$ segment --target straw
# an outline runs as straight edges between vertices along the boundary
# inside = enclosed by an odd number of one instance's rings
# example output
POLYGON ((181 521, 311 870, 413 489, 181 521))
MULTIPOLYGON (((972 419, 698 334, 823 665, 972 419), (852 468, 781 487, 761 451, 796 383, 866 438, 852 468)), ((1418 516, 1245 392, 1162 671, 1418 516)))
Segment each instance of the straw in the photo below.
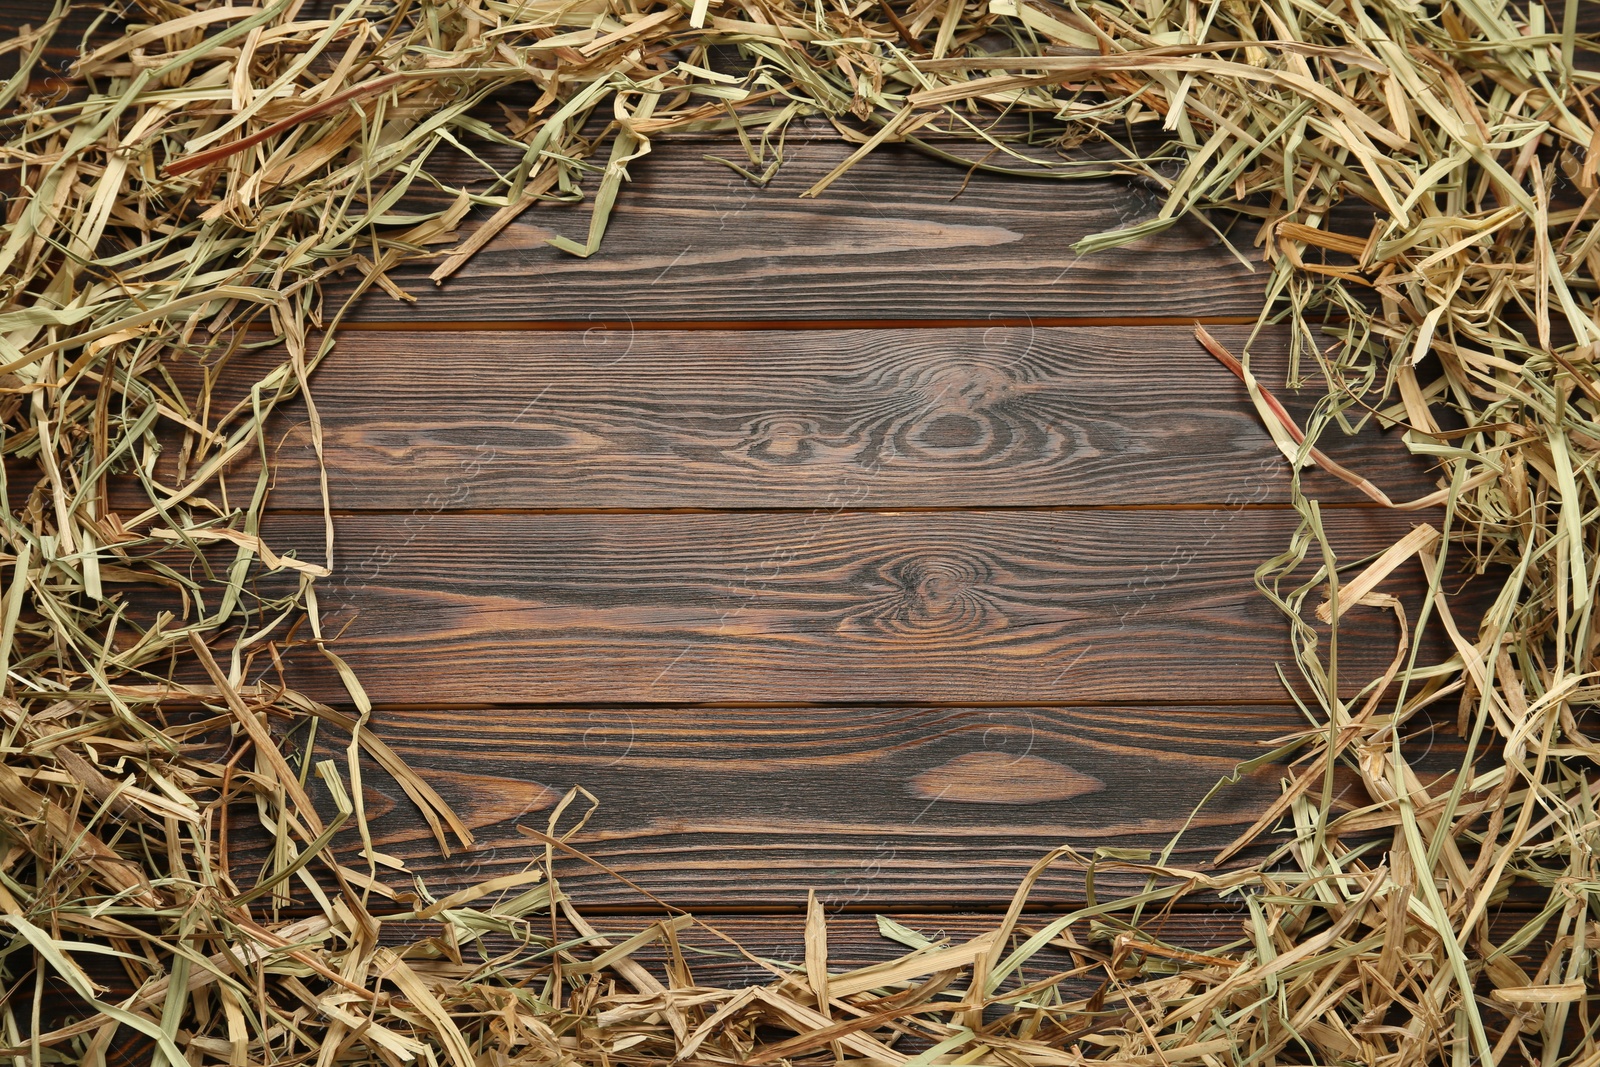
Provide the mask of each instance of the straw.
POLYGON ((0 245, 0 752, 0 1052, 20 1062, 99 1064, 130 1046, 156 1064, 704 1064, 1542 1064, 1597 1064, 1596 584, 1600 411, 1594 46, 1573 3, 1173 3, 1156 0, 908 0, 806 6, 789 0, 416 0, 335 4, 140 1, 71 68, 62 97, 36 96, 56 18, 3 44, 22 69, 6 83, 0 245), (1241 753, 1240 773, 1286 763, 1283 795, 1211 863, 1192 869, 1114 849, 1043 857, 992 929, 956 944, 884 919, 879 928, 911 951, 866 969, 838 967, 823 907, 809 907, 790 963, 751 957, 707 925, 639 891, 660 920, 601 933, 560 886, 565 871, 600 864, 578 847, 577 793, 530 835, 526 868, 440 897, 373 849, 363 797, 364 756, 397 781, 448 853, 475 845, 466 824, 384 743, 359 680, 319 624, 317 581, 340 568, 331 523, 317 558, 299 559, 262 538, 272 473, 267 421, 292 404, 323 446, 310 386, 353 302, 373 290, 408 301, 395 269, 428 259, 441 285, 515 217, 548 201, 588 198, 587 219, 554 247, 597 256, 632 163, 673 131, 725 133, 739 174, 770 180, 789 122, 822 114, 857 148, 810 195, 892 142, 974 169, 1069 180, 1118 174, 1163 194, 1155 217, 1077 242, 1087 255, 1185 223, 1207 227, 1263 280, 1262 322, 1292 337, 1290 381, 1268 382, 1203 330, 1196 341, 1239 378, 1293 476, 1299 530, 1257 573, 1259 590, 1283 611, 1295 655, 1284 677, 1307 725, 1265 753, 1241 753), (1402 504, 1316 443, 1374 422, 1438 469, 1438 491, 1402 504), (1332 476, 1418 518, 1413 530, 1370 558, 1341 556, 1313 496, 1332 476), (1376 612, 1394 620, 1394 658, 1379 676, 1358 678, 1337 655, 1339 619, 1376 612), (309 641, 347 684, 347 709, 296 692, 282 653, 309 641), (1165 919, 1221 902, 1241 908, 1239 938, 1227 945, 1172 943, 1165 919), (1087 904, 1043 923, 1028 906, 1034 885, 1053 866, 1078 872, 1087 904), (688 939, 748 962, 767 978, 745 989, 700 984, 688 939), (1461 738, 1460 766, 1441 778, 1418 769, 1436 729, 1461 738), (1309 381, 1324 395, 1302 425, 1274 393, 1309 381), (232 854, 246 821, 272 847, 248 869, 232 854), (1412 604, 1396 576, 1420 564, 1429 590, 1412 604), (477 178, 447 181, 447 153, 482 164, 477 178), (1143 881, 1142 892, 1106 898, 1108 872, 1143 881), (483 163, 485 142, 510 150, 509 170, 483 163), (280 353, 264 374, 244 355, 280 353), (1335 795, 1339 768, 1360 788, 1335 795))

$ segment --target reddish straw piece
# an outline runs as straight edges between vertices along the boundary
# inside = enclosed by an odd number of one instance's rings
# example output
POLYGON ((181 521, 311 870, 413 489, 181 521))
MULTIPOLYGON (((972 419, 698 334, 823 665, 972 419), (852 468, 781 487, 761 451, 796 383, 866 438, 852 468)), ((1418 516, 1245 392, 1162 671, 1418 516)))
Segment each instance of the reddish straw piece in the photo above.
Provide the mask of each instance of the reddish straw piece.
MULTIPOLYGON (((1397 505, 1372 482, 1340 465, 1313 446, 1309 451, 1309 458, 1320 468, 1359 490, 1376 502, 1388 507, 1412 508, 1431 505, 1438 493, 1406 505, 1397 505)), ((1243 364, 1225 348, 1203 326, 1195 325, 1195 336, 1205 349, 1249 387, 1251 383, 1243 364)), ((1304 434, 1284 407, 1269 391, 1257 383, 1255 389, 1275 417, 1297 444, 1305 443, 1304 434)))
POLYGON ((237 141, 210 149, 167 164, 164 169, 169 176, 178 176, 206 167, 247 149, 298 124, 315 119, 357 98, 386 90, 404 80, 407 75, 403 73, 393 73, 346 89, 321 102, 237 141))

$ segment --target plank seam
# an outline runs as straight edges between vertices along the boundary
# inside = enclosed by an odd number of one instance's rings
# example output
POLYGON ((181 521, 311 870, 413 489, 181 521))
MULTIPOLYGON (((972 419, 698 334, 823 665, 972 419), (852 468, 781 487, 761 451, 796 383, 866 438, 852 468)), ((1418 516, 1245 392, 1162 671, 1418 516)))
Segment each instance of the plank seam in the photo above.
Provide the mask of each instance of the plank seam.
MULTIPOLYGON (((1106 316, 962 318, 954 319, 912 319, 690 320, 619 319, 573 320, 348 320, 340 324, 340 332, 584 332, 595 329, 664 332, 756 331, 903 330, 1019 328, 1050 328, 1054 329, 1156 326, 1253 326, 1259 319, 1255 316, 1106 316)), ((256 323, 250 332, 270 333, 270 327, 256 323)))
MULTIPOLYGON (((1224 501, 1193 503, 1155 504, 963 505, 864 507, 834 507, 822 506, 701 508, 697 507, 479 508, 455 508, 337 507, 330 511, 337 518, 412 516, 421 513, 460 516, 511 516, 526 517, 584 515, 809 515, 818 513, 893 516, 903 514, 952 514, 1108 512, 1129 513, 1208 512, 1222 510, 1279 514, 1295 510, 1292 503, 1235 504, 1224 501)), ((1386 512, 1390 510, 1370 501, 1318 502, 1322 510, 1386 512)), ((298 518, 323 516, 322 508, 290 507, 269 507, 269 515, 298 518)))
MULTIPOLYGON (((606 710, 648 711, 655 710, 741 711, 762 710, 822 711, 875 710, 1020 710, 1082 709, 1133 710, 1187 709, 1202 711, 1268 709, 1289 710, 1295 706, 1286 695, 1282 700, 1242 700, 1224 704, 1203 701, 1065 700, 1048 702, 918 701, 879 700, 867 702, 806 702, 784 703, 752 702, 668 702, 652 703, 617 701, 604 702, 586 701, 491 703, 471 702, 437 704, 373 703, 373 713, 430 713, 476 711, 583 711, 606 710)), ((355 711, 352 704, 335 703, 326 705, 347 713, 355 711)), ((177 698, 164 702, 171 707, 183 706, 177 698)))

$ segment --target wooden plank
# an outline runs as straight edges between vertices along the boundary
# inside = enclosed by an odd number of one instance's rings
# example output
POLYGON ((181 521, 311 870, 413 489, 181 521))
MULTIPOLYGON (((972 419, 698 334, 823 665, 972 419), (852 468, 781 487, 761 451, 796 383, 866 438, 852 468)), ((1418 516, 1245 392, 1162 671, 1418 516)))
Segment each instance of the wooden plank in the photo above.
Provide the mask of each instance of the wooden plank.
MULTIPOLYGON (((718 933, 737 942, 748 952, 782 967, 804 967, 804 924, 802 915, 712 914, 696 913, 697 923, 678 935, 695 982, 727 988, 772 981, 772 970, 738 955, 718 933)), ((1182 912, 1143 915, 1142 936, 1193 951, 1214 951, 1244 939, 1247 911, 1226 907, 1213 914, 1182 912)), ((880 933, 877 915, 845 913, 828 916, 828 967, 833 973, 890 961, 911 950, 880 933)), ((1000 914, 968 911, 896 911, 884 916, 931 940, 959 944, 998 928, 1000 914)), ((1048 946, 1021 969, 1024 981, 1039 981, 1074 967, 1070 956, 1058 942, 1048 946)), ((1514 908, 1492 908, 1487 922, 1489 943, 1504 944, 1534 915, 1514 908)), ((1525 949, 1509 955, 1530 974, 1537 971, 1554 938, 1554 923, 1525 949)), ((597 929, 617 942, 645 928, 648 919, 607 916, 594 919, 597 929)), ((1025 912, 1017 924, 1013 947, 1059 916, 1057 912, 1025 912)), ((1111 950, 1110 937, 1090 932, 1087 923, 1073 926, 1073 937, 1103 951, 1111 950)), ((659 976, 666 978, 664 953, 651 946, 634 957, 659 976)), ((1064 987, 1079 996, 1091 995, 1100 981, 1068 982, 1064 987)))
MULTIPOLYGON (((994 327, 987 329, 713 332, 629 331, 347 334, 314 380, 333 502, 339 509, 927 507, 1286 503, 1289 473, 1239 382, 1211 359, 1182 327, 1046 329, 994 327)), ((1426 464, 1408 455, 1400 442, 1370 429, 1353 439, 1331 430, 1329 448, 1401 499, 1432 491, 1426 464)), ((309 427, 300 405, 273 437, 278 465, 273 502, 276 507, 319 508, 321 494, 309 427)), ((1289 370, 1285 334, 1277 330, 1255 345, 1255 365, 1264 382, 1281 383, 1289 370)), ((1326 501, 1365 501, 1342 481, 1312 473, 1306 483, 1326 501)), ((1224 343, 1242 351, 1248 328, 1217 328, 1224 343)), ((253 484, 253 467, 243 467, 237 485, 253 484)))
POLYGON ((1158 213, 1161 196, 1118 179, 1069 182, 978 173, 935 160, 904 146, 888 145, 869 155, 816 200, 798 197, 854 150, 826 123, 799 123, 790 131, 783 166, 765 188, 704 157, 738 155, 738 143, 726 137, 660 137, 649 155, 633 163, 600 252, 585 261, 548 246, 549 237, 587 233, 590 204, 539 205, 510 225, 440 289, 427 279, 431 265, 397 269, 391 276, 419 300, 413 305, 376 293, 361 302, 359 317, 369 321, 743 321, 1046 318, 1135 319, 1254 316, 1261 304, 1265 275, 1234 258, 1207 228, 1189 221, 1132 245, 1085 259, 1070 248, 1080 237, 1137 223, 1158 213))
MULTIPOLYGON (((804 966, 804 924, 801 915, 760 915, 719 913, 695 914, 696 922, 678 935, 684 959, 696 984, 733 988, 774 981, 774 972, 804 966), (740 948, 769 966, 740 954, 740 948)), ((846 912, 828 915, 828 965, 834 973, 891 961, 911 952, 911 948, 880 933, 877 915, 846 912)), ((1214 916, 1183 913, 1151 918, 1151 934, 1202 951, 1225 945, 1240 938, 1242 915, 1227 910, 1214 916)), ((931 940, 956 945, 998 929, 1001 914, 970 911, 899 911, 884 916, 931 940)), ((1062 948, 1048 946, 1020 969, 1025 980, 1038 981, 1074 967, 1070 955, 1062 948)), ((591 921, 599 932, 618 941, 644 929, 650 922, 641 916, 592 916, 591 921)), ((1029 912, 1022 917, 1010 947, 1015 947, 1056 916, 1050 913, 1029 912)), ((650 944, 634 958, 658 977, 667 978, 665 952, 650 944)), ((1097 984, 1091 981, 1066 986, 1089 996, 1097 984)), ((1073 929, 1080 940, 1089 937, 1086 929, 1073 929)), ((501 948, 497 940, 490 951, 501 948)), ((513 949, 508 942, 501 951, 513 949)))
MULTIPOLYGON (((1254 567, 1285 549, 1299 519, 1291 511, 1222 508, 1174 511, 1032 511, 483 515, 432 512, 338 516, 337 574, 320 590, 331 633, 349 623, 338 645, 376 701, 393 703, 734 702, 1275 702, 1283 697, 1273 666, 1289 663, 1285 621, 1251 586, 1254 567)), ((1394 619, 1364 608, 1346 617, 1339 655, 1345 681, 1377 676, 1393 656, 1394 619)), ((1351 561, 1386 548, 1415 520, 1368 509, 1329 509, 1324 519, 1341 559, 1351 561)), ((320 561, 322 522, 309 516, 277 516, 265 529, 269 544, 320 561)), ((302 652, 302 684, 333 697, 343 690, 312 653, 302 652)), ((1399 592, 1420 587, 1415 567, 1398 572, 1384 587, 1399 592)), ((1435 641, 1423 658, 1443 653, 1435 641)))
MULTIPOLYGON (((1093 707, 1034 708, 649 708, 377 709, 371 726, 450 802, 481 839, 477 851, 446 860, 405 795, 376 768, 364 778, 376 848, 404 859, 439 893, 471 878, 512 873, 542 854, 543 843, 516 830, 518 823, 544 832, 559 797, 577 785, 590 790, 600 806, 572 844, 647 890, 681 906, 798 906, 812 887, 830 910, 921 903, 1001 906, 1031 864, 1058 845, 1160 849, 1182 828, 1201 799, 1243 761, 1268 752, 1307 724, 1293 707, 1093 707)), ((1206 864, 1277 796, 1283 768, 1269 765, 1225 789, 1195 820, 1173 862, 1206 864)), ((565 859, 557 872, 582 905, 649 907, 649 898, 576 859, 565 859)), ((1065 867, 1047 877, 1033 902, 1051 907, 1083 899, 1082 873, 1065 867)), ((1430 775, 1459 765, 1460 744, 1441 734, 1421 771, 1430 775)), ((1335 790, 1341 809, 1368 803, 1359 782, 1341 767, 1335 790)), ((236 863, 261 855, 234 835, 236 863)), ((580 801, 560 822, 561 831, 574 827, 587 802, 580 801)), ((1129 887, 1138 879, 1106 873, 1099 884, 1129 887)), ((318 753, 339 752, 343 740, 324 735, 318 753)), ((392 876, 396 889, 408 890, 405 876, 392 876)))
MULTIPOLYGON (((723 938, 732 939, 748 953, 781 968, 804 966, 804 921, 801 915, 752 915, 708 913, 678 937, 686 949, 684 959, 697 983, 734 987, 772 981, 772 970, 739 955, 723 938)), ((833 973, 891 961, 911 951, 910 947, 881 934, 877 914, 833 913, 828 916, 828 965, 833 973)), ((1152 918, 1151 934, 1199 951, 1221 947, 1241 938, 1242 916, 1230 910, 1211 915, 1181 913, 1152 918)), ((967 911, 898 911, 883 916, 933 941, 957 945, 998 929, 1001 914, 967 911)), ((1070 955, 1062 948, 1048 946, 1021 969, 1025 980, 1038 981, 1074 967, 1070 955)), ((640 919, 607 916, 594 919, 598 929, 609 935, 630 934, 648 925, 640 919)), ((1023 915, 1010 946, 1015 947, 1057 916, 1035 911, 1023 915)), ((653 947, 636 958, 654 973, 665 976, 663 953, 653 947)), ((1090 996, 1096 983, 1067 985, 1090 996)), ((1074 932, 1081 940, 1089 936, 1075 927, 1074 932)))

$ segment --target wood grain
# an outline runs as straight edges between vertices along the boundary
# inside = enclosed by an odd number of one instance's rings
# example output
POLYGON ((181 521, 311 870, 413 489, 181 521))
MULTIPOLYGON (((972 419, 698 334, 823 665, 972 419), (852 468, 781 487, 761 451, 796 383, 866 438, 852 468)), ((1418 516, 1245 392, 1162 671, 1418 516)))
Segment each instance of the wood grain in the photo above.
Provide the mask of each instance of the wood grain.
MULTIPOLYGON (((812 887, 832 910, 899 903, 1001 905, 1032 862, 1062 843, 1091 854, 1098 846, 1161 849, 1217 783, 1307 724, 1294 708, 1115 707, 1071 708, 650 708, 378 709, 371 726, 450 802, 481 839, 477 851, 446 860, 404 794, 375 769, 365 779, 375 845, 405 860, 437 893, 474 877, 508 874, 542 853, 542 843, 517 831, 518 823, 544 832, 557 800, 578 785, 599 797, 599 808, 572 844, 644 888, 681 907, 798 906, 812 887)), ((1224 789, 1195 819, 1177 855, 1186 864, 1204 864, 1276 798, 1283 768, 1268 766, 1224 789)), ((572 858, 561 863, 563 882, 582 904, 648 907, 649 898, 572 858)), ((1052 906, 1083 899, 1082 874, 1064 868, 1048 877, 1034 903, 1052 906)), ((1439 735, 1424 774, 1457 767, 1462 751, 1453 737, 1439 735)), ((1359 783, 1342 771, 1336 785, 1340 808, 1367 803, 1359 783)), ((343 741, 324 735, 319 753, 337 752, 343 741)), ((559 823, 573 828, 585 801, 559 823)), ((261 853, 235 846, 240 863, 261 853)), ((1133 884, 1110 874, 1100 884, 1133 884)))
MULTIPOLYGON (((481 849, 446 861, 399 789, 368 776, 377 847, 407 860, 439 892, 522 867, 537 851, 517 824, 541 827, 566 789, 587 786, 603 804, 574 844, 652 892, 689 907, 796 908, 814 886, 832 908, 1002 906, 1027 866, 1056 844, 1160 848, 1220 776, 1299 724, 1272 670, 1289 659, 1282 618, 1251 589, 1252 568, 1287 543, 1294 517, 1254 507, 1286 499, 1283 467, 1236 384, 1196 351, 1185 328, 1143 325, 1071 330, 998 325, 1003 321, 1212 320, 1255 315, 1263 282, 1195 224, 1086 260, 1069 250, 1076 238, 1150 217, 1160 198, 1120 181, 1068 183, 974 175, 891 145, 871 155, 816 202, 797 196, 850 151, 829 129, 801 125, 774 183, 760 190, 704 156, 734 150, 728 139, 664 138, 632 171, 601 254, 577 261, 544 243, 586 229, 588 205, 533 208, 441 289, 425 280, 429 265, 395 272, 417 304, 370 295, 319 382, 335 496, 339 516, 339 574, 322 589, 331 632, 375 698, 379 730, 480 832, 481 849), (822 323, 875 320, 996 322, 993 329, 661 332, 628 323, 822 323), (790 514, 457 515, 467 509, 790 508, 790 514), (426 322, 613 324, 561 333, 404 332, 426 322), (887 509, 1089 507, 1175 504, 1195 511, 894 513, 887 509)), ((1277 792, 1271 767, 1231 788, 1199 818, 1174 861, 1202 864, 1277 792)), ((1359 611, 1345 630, 1340 659, 1350 682, 1375 674, 1392 654, 1392 621, 1359 611)), ((1402 534, 1409 519, 1353 509, 1328 514, 1342 559, 1378 550, 1402 534)), ((277 507, 315 505, 304 426, 282 423, 277 507)), ((1399 497, 1428 488, 1422 470, 1369 436, 1354 443, 1359 467, 1399 497)), ((648 903, 612 877, 569 860, 562 881, 582 902, 616 909, 648 903)), ((870 917, 843 916, 836 959, 868 962, 900 951, 874 937, 870 917)), ((319 559, 320 528, 305 516, 276 514, 267 527, 273 545, 319 559)), ((799 950, 797 919, 731 919, 771 953, 799 950)), ((1083 900, 1082 876, 1062 869, 1043 880, 1035 902, 1057 909, 1083 900)), ((343 690, 314 656, 298 652, 292 681, 331 701, 343 690)), ((1237 916, 1177 917, 1225 940, 1237 916)), ((39 16, 25 0, 0 12, 0 34, 39 16)), ((994 917, 936 916, 909 926, 965 929, 994 917)), ((1283 372, 1281 334, 1262 349, 1272 377, 1283 372)), ((241 826, 235 858, 245 868, 260 852, 241 826)), ((1355 499, 1341 486, 1317 480, 1329 502, 1355 499)), ((1460 755, 1445 737, 1433 755, 1444 765, 1460 755)), ((1101 877, 1106 891, 1136 887, 1136 878, 1101 877)), ((1409 568, 1384 588, 1416 589, 1409 568)))
MULTIPOLYGON (((743 945, 751 954, 788 966, 803 966, 803 917, 796 915, 711 914, 696 916, 712 928, 743 945)), ((875 914, 831 914, 828 926, 829 969, 834 972, 885 962, 910 950, 880 933, 875 914)), ((1228 912, 1206 915, 1182 912, 1147 916, 1146 936, 1193 951, 1213 951, 1244 938, 1245 915, 1228 912)), ((771 971, 739 957, 714 933, 695 925, 679 935, 687 947, 686 960, 697 982, 729 987, 771 980, 771 971)), ((993 913, 949 911, 899 911, 884 916, 932 940, 958 944, 997 928, 1001 917, 993 913)), ((1530 916, 1512 909, 1491 909, 1487 930, 1491 943, 1504 944, 1530 916)), ((1048 948, 1023 968, 1023 975, 1036 981, 1073 966, 1065 950, 1048 948)), ((600 930, 619 939, 643 929, 646 921, 604 916, 595 920, 600 930)), ((1546 934, 1512 957, 1531 973, 1536 970, 1552 939, 1546 934)), ((1026 912, 1017 926, 1018 940, 1033 935, 1056 915, 1026 912)), ((636 957, 658 975, 665 975, 658 952, 636 957)), ((1092 936, 1081 923, 1073 932, 1081 941, 1092 936)), ((1097 946, 1109 949, 1109 939, 1094 938, 1097 946)), ((1089 985, 1082 995, 1093 992, 1094 985, 1089 985)))
MULTIPOLYGON (((630 331, 347 334, 315 378, 333 506, 343 509, 423 509, 960 507, 1287 503, 1289 472, 1239 383, 1199 347, 1186 327, 710 332, 630 331)), ((1400 442, 1370 429, 1353 439, 1330 430, 1328 449, 1403 500, 1433 490, 1426 464, 1408 455, 1400 442)), ((273 433, 278 464, 273 501, 280 508, 321 508, 318 470, 302 406, 273 433)), ((1265 382, 1282 383, 1289 369, 1284 331, 1274 331, 1254 346, 1254 366, 1265 382)), ((1332 477, 1310 472, 1305 483, 1325 501, 1360 501, 1366 498, 1332 477)), ((1242 351, 1250 331, 1218 327, 1223 342, 1242 351)), ((238 471, 239 485, 254 484, 253 467, 238 471)))
MULTIPOLYGON (((798 915, 761 916, 711 913, 678 935, 686 963, 697 983, 736 987, 773 980, 772 969, 738 954, 723 938, 735 940, 748 953, 780 969, 804 966, 804 923, 798 915)), ((877 915, 835 912, 828 917, 828 966, 833 973, 893 960, 912 950, 880 933, 877 915)), ((956 945, 997 929, 1002 917, 997 913, 900 911, 884 916, 931 940, 956 945)), ((1241 937, 1241 916, 1227 913, 1214 916, 1174 915, 1155 921, 1160 935, 1202 951, 1224 945, 1241 937)), ((1021 969, 1025 978, 1037 981, 1074 966, 1065 948, 1047 947, 1021 969)), ((593 920, 599 930, 609 935, 630 935, 647 925, 639 918, 601 915, 593 920)), ((1035 912, 1021 918, 1013 948, 1056 916, 1035 912)), ((665 977, 665 954, 653 946, 635 958, 654 973, 665 977)), ((1093 993, 1093 982, 1068 985, 1085 996, 1093 993)))
MULTIPOLYGON (((1292 512, 1223 507, 1196 511, 989 511, 890 513, 461 515, 448 512, 338 516, 337 573, 320 592, 330 631, 349 624, 338 646, 379 703, 748 702, 1275 702, 1283 697, 1273 666, 1290 665, 1283 618, 1252 588, 1254 566, 1285 549, 1298 519, 1292 512)), ((1344 680, 1376 677, 1394 654, 1394 620, 1373 608, 1346 616, 1340 652, 1344 680)), ((1347 562, 1381 550, 1405 533, 1413 519, 1363 509, 1332 509, 1324 514, 1336 553, 1347 562)), ((280 515, 267 523, 268 543, 320 560, 321 521, 280 515)), ((343 692, 327 670, 306 662, 302 684, 333 697, 343 692)), ((1399 594, 1419 588, 1418 572, 1408 568, 1384 585, 1399 594)), ((1432 641, 1423 658, 1442 654, 1432 641)))
POLYGON ((725 138, 658 138, 650 155, 633 162, 599 254, 583 261, 547 245, 549 237, 587 232, 590 204, 537 206, 503 231, 441 289, 427 280, 428 264, 396 270, 391 276, 418 299, 414 305, 377 293, 361 301, 358 317, 371 321, 606 321, 855 320, 1038 318, 1179 318, 1256 315, 1264 288, 1264 272, 1247 270, 1204 226, 1186 223, 1127 247, 1085 259, 1070 248, 1082 236, 1133 224, 1158 212, 1161 196, 1118 180, 1068 182, 978 173, 966 187, 967 170, 892 144, 873 152, 814 201, 798 196, 854 151, 827 124, 799 124, 791 128, 783 168, 761 188, 705 157, 738 154, 738 144, 725 138))

